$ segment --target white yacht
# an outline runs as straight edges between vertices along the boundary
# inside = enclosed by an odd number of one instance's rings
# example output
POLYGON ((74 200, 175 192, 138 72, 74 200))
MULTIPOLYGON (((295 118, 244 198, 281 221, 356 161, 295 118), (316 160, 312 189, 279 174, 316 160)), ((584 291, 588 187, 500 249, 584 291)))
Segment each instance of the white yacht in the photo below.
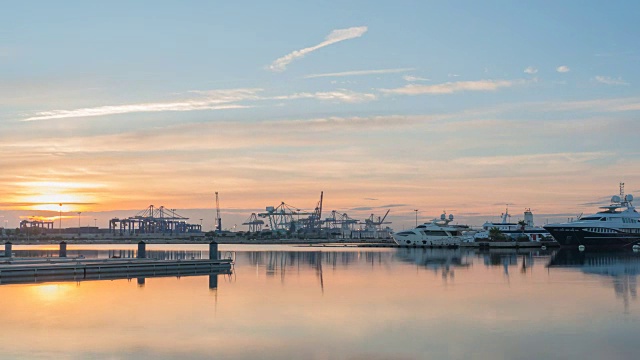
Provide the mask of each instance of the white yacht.
POLYGON ((505 212, 506 213, 501 214, 501 222, 485 222, 482 226, 482 230, 476 233, 474 236, 474 241, 484 241, 488 240, 491 229, 495 228, 499 230, 511 240, 515 240, 526 235, 529 241, 541 241, 550 236, 550 233, 542 227, 534 225, 533 214, 530 209, 526 209, 524 213, 524 218, 523 222, 513 223, 508 221, 511 216, 508 212, 508 207, 505 212))
POLYGON ((624 183, 620 183, 620 195, 612 196, 611 205, 601 207, 602 210, 592 215, 582 216, 575 221, 565 223, 551 224, 544 226, 561 246, 575 246, 581 249, 612 248, 634 249, 640 247, 640 215, 632 204, 633 198, 631 194, 624 195, 624 183))
POLYGON ((439 219, 434 219, 430 222, 422 224, 411 230, 398 232, 392 234, 395 243, 401 246, 441 247, 452 247, 457 246, 464 241, 472 241, 472 237, 469 227, 465 225, 449 225, 455 217, 451 214, 447 217, 444 212, 439 219))

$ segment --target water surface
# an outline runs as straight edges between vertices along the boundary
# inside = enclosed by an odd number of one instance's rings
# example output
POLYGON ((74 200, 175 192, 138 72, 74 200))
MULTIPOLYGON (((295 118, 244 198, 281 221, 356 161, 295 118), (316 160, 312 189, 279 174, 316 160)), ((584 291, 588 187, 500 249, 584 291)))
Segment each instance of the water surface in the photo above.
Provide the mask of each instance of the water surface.
MULTIPOLYGON (((640 307, 638 303, 636 282, 640 267, 640 254, 580 254, 560 252, 480 252, 465 250, 274 246, 220 245, 221 255, 236 258, 232 275, 163 277, 92 281, 0 285, 0 358, 117 359, 427 359, 636 359, 640 350, 640 307)), ((157 258, 208 258, 208 245, 149 245, 146 252, 157 258)), ((69 245, 69 256, 102 257, 135 256, 135 245, 69 245)), ((57 246, 14 246, 16 256, 57 256, 57 246)))

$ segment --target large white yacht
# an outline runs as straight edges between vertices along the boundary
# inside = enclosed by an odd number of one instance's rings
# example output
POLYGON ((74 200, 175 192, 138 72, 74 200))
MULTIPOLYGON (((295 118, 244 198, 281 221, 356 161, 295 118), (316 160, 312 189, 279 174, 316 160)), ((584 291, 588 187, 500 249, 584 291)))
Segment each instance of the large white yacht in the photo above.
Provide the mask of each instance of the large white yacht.
POLYGON ((488 240, 491 229, 496 228, 511 240, 515 240, 526 235, 529 241, 541 241, 550 236, 549 232, 542 227, 534 225, 533 214, 530 209, 526 209, 524 213, 524 219, 522 222, 514 223, 509 221, 511 216, 508 212, 508 207, 505 212, 501 216, 501 222, 485 222, 482 226, 482 230, 477 232, 474 236, 474 240, 479 241, 488 240))
POLYGON ((581 249, 600 248, 624 248, 633 249, 635 245, 640 244, 640 215, 632 204, 633 198, 631 194, 624 195, 624 184, 620 183, 620 195, 612 196, 611 205, 601 207, 602 210, 592 215, 582 216, 575 221, 557 224, 551 224, 544 226, 560 245, 580 247, 581 249))
POLYGON ((457 246, 464 241, 472 241, 472 236, 469 232, 469 227, 465 225, 449 225, 455 217, 451 214, 447 217, 444 212, 439 219, 434 219, 430 222, 419 225, 413 229, 392 234, 394 241, 401 246, 443 247, 452 247, 457 246))

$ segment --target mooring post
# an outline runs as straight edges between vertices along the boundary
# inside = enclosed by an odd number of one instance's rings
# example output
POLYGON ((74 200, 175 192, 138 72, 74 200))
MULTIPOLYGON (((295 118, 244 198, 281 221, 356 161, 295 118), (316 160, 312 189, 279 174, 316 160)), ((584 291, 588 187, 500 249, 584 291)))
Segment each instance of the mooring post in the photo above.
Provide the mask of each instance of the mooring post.
POLYGON ((59 257, 62 258, 66 258, 67 256, 67 244, 65 241, 61 241, 59 245, 59 257))
POLYGON ((8 240, 5 244, 5 248, 4 255, 6 257, 12 257, 12 243, 9 241, 8 240))
POLYGON ((140 241, 138 244, 138 249, 137 258, 142 258, 140 259, 146 258, 146 244, 144 241, 140 241))
POLYGON ((209 288, 210 290, 214 290, 217 289, 218 285, 218 274, 210 274, 209 277, 209 288))
POLYGON ((209 259, 212 260, 217 260, 219 259, 218 248, 218 244, 214 241, 212 241, 209 245, 209 259))

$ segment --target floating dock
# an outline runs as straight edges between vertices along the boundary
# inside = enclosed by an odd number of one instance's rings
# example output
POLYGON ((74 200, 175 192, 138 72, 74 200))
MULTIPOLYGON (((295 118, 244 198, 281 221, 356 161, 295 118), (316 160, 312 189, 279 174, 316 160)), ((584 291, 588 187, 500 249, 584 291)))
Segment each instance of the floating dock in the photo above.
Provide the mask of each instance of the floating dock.
POLYGON ((13 256, 11 243, 7 242, 5 246, 4 257, 0 259, 0 285, 12 283, 28 283, 52 281, 73 281, 167 276, 175 276, 229 274, 233 266, 233 259, 219 259, 217 243, 210 243, 209 259, 184 259, 162 260, 146 258, 146 245, 143 241, 138 244, 137 258, 86 259, 82 257, 66 258, 66 242, 60 243, 60 252, 59 257, 37 258, 18 258, 13 256))
POLYGON ((128 259, 93 259, 71 258, 53 258, 39 259, 13 258, 0 263, 0 284, 45 282, 52 281, 74 281, 166 276, 179 276, 230 273, 232 266, 232 259, 178 260, 128 259))

